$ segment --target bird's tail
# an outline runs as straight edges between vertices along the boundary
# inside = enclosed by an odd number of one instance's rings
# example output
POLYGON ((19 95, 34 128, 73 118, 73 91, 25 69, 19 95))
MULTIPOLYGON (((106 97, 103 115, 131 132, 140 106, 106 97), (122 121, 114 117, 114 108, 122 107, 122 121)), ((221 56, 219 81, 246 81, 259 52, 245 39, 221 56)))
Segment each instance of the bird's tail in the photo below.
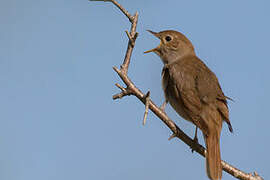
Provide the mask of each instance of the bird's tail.
POLYGON ((220 146, 219 142, 220 132, 218 132, 212 133, 214 132, 210 133, 206 136, 204 136, 207 150, 206 157, 206 168, 208 177, 212 180, 221 180, 222 176, 222 170, 221 159, 220 150, 220 146))

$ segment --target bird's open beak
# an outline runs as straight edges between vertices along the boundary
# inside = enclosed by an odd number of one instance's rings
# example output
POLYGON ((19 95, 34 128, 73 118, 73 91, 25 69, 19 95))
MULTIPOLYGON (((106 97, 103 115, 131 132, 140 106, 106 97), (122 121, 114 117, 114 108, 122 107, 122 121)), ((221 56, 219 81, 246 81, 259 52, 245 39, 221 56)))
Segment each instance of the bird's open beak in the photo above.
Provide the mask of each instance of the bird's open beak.
MULTIPOLYGON (((159 43, 158 47, 152 49, 144 52, 145 53, 155 52, 159 50, 160 49, 160 45, 159 43)), ((156 37, 160 39, 159 33, 154 32, 150 30, 146 30, 152 34, 156 37)))
POLYGON ((159 44, 159 46, 150 50, 143 52, 146 53, 155 52, 159 50, 160 46, 159 44))

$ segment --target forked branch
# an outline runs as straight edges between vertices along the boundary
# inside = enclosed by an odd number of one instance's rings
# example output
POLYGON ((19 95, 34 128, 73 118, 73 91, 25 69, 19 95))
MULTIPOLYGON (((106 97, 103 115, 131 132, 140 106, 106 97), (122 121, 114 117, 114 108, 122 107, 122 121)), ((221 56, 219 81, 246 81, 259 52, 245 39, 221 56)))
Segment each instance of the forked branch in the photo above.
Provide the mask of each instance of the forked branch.
MULTIPOLYGON (((99 1, 110 2, 120 9, 123 14, 128 18, 131 24, 131 28, 129 32, 125 31, 127 36, 129 40, 124 60, 122 64, 120 69, 113 67, 113 68, 125 84, 126 88, 122 87, 118 82, 116 85, 121 91, 120 93, 113 96, 113 99, 119 99, 125 96, 130 95, 134 95, 146 106, 143 120, 143 124, 145 124, 147 115, 149 109, 160 119, 169 127, 172 132, 172 134, 169 139, 169 140, 175 137, 179 138, 181 140, 195 151, 201 155, 205 157, 206 152, 204 147, 196 142, 182 131, 166 114, 163 110, 153 103, 153 102, 150 98, 150 93, 148 90, 147 94, 143 94, 140 89, 138 89, 135 85, 130 79, 127 74, 133 49, 135 45, 136 37, 137 39, 138 34, 136 30, 138 19, 138 14, 136 11, 135 15, 131 15, 128 11, 123 8, 119 3, 114 0, 88 0, 91 1, 99 1)), ((259 176, 255 171, 254 174, 244 172, 223 161, 222 162, 222 167, 224 171, 241 180, 263 180, 263 178, 259 176)))

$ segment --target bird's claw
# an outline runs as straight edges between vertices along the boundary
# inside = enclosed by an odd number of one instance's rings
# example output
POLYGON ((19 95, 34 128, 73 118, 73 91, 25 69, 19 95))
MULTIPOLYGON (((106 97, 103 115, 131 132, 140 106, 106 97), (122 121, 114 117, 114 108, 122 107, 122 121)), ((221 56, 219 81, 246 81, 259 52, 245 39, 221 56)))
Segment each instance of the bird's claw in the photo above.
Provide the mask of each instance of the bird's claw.
MULTIPOLYGON (((195 135, 193 140, 197 145, 199 142, 197 136, 197 126, 195 130, 195 135)), ((192 153, 196 150, 195 149, 194 150, 191 146, 191 151, 192 153)))
POLYGON ((160 107, 160 108, 162 111, 162 112, 166 113, 165 110, 167 103, 168 103, 166 99, 165 101, 160 107))
MULTIPOLYGON (((197 145, 199 142, 197 136, 195 136, 193 140, 197 145)), ((190 146, 192 154, 195 150, 196 149, 194 149, 191 147, 190 146)))

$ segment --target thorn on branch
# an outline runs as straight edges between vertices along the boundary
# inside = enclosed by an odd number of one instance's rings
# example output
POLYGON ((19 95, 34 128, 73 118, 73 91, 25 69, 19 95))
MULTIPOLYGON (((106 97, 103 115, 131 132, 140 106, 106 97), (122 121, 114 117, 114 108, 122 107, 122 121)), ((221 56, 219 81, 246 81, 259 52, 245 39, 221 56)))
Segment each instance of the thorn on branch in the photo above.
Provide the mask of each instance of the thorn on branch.
POLYGON ((115 84, 122 92, 117 94, 113 96, 113 100, 119 99, 125 96, 130 95, 132 94, 130 90, 128 88, 124 88, 124 87, 117 83, 115 84))
POLYGON ((145 103, 145 110, 143 120, 143 125, 147 124, 146 123, 146 121, 149 109, 150 96, 150 92, 149 90, 145 96, 144 95, 145 103))
POLYGON ((115 85, 121 90, 123 91, 121 92, 125 92, 126 90, 124 87, 117 83, 115 85))
MULTIPOLYGON (((134 16, 132 16, 133 18, 132 23, 134 23, 134 21, 138 19, 138 12, 136 10, 136 14, 135 12, 134 16)), ((136 21, 135 23, 137 23, 136 21)))
POLYGON ((129 43, 130 43, 133 48, 135 44, 135 42, 133 36, 132 38, 130 34, 127 30, 125 31, 128 37, 129 41, 129 43))
POLYGON ((126 75, 127 74, 127 70, 128 68, 126 64, 122 64, 121 66, 120 64, 120 69, 116 68, 118 67, 113 67, 114 71, 118 73, 117 74, 121 77, 121 75, 124 75, 122 74, 126 75))
POLYGON ((129 33, 127 29, 126 32, 125 30, 127 37, 128 35, 129 43, 130 43, 132 47, 134 47, 137 36, 138 38, 138 33, 137 31, 133 37, 132 37, 130 33, 130 31, 129 33))
POLYGON ((121 78, 123 76, 121 75, 126 75, 127 73, 128 66, 125 64, 122 64, 120 67, 122 68, 118 69, 118 68, 114 66, 113 69, 121 78))
POLYGON ((255 170, 254 175, 254 176, 258 176, 258 174, 255 170))
POLYGON ((114 65, 113 70, 119 74, 121 74, 121 70, 120 70, 116 67, 114 65))
POLYGON ((254 177, 259 180, 265 180, 255 171, 254 173, 254 177))
POLYGON ((139 34, 138 33, 137 31, 134 36, 134 42, 136 40, 139 34))
POLYGON ((174 138, 178 136, 174 133, 168 138, 169 141, 174 138))

